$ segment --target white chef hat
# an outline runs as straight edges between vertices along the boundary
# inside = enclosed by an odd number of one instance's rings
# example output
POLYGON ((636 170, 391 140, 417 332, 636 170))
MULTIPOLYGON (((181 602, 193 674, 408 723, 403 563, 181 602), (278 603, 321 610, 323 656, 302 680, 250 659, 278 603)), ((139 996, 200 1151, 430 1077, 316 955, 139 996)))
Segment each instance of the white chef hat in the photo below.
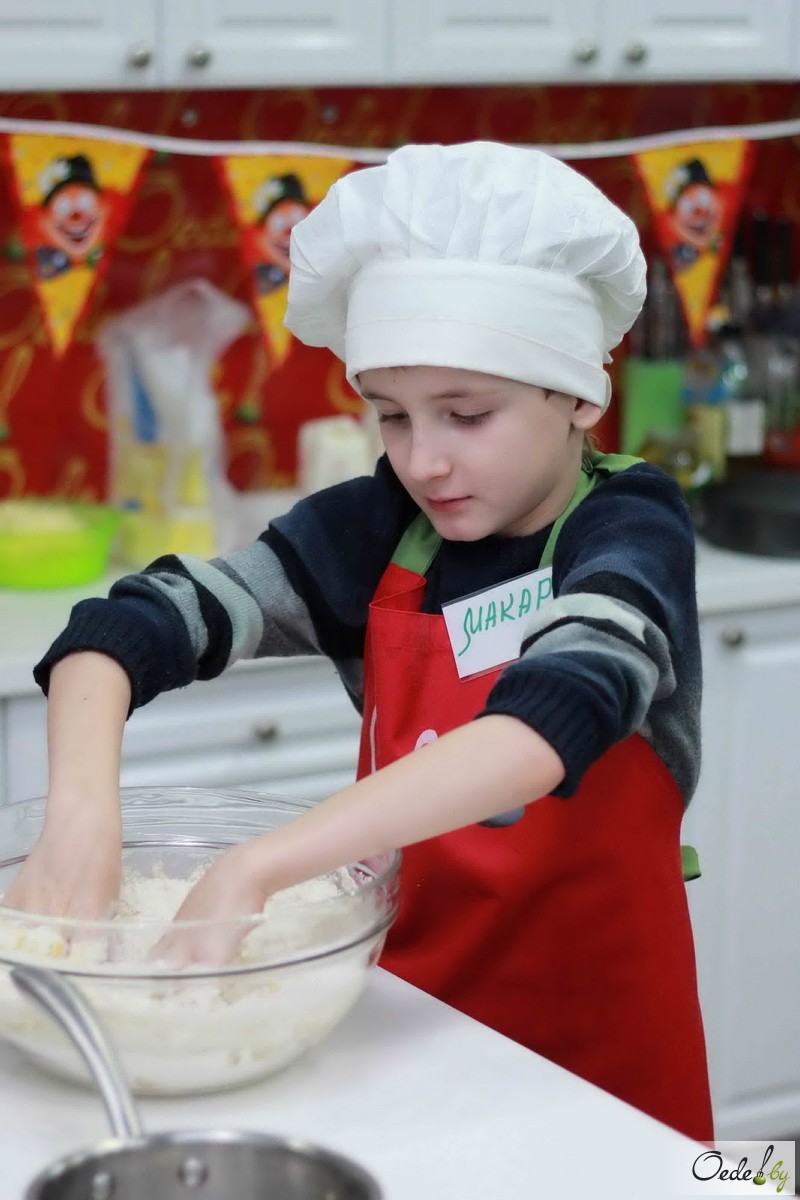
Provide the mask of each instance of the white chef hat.
POLYGON ((352 172, 335 183, 320 204, 292 229, 291 266, 285 324, 303 343, 330 348, 346 365, 347 378, 356 389, 358 372, 377 367, 429 365, 468 369, 509 378, 574 395, 604 408, 610 397, 610 381, 603 366, 639 314, 644 300, 646 266, 634 223, 585 177, 543 151, 486 142, 454 145, 408 145, 390 154, 385 164, 352 172))

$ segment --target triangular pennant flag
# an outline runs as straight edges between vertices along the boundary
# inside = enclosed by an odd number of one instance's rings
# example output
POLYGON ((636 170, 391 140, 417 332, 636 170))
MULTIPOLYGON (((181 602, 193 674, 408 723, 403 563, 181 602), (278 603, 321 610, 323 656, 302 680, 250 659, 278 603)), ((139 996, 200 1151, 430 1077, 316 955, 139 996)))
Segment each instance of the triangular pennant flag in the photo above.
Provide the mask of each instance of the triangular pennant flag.
POLYGON ((707 318, 719 280, 728 260, 753 159, 753 144, 743 139, 737 139, 662 147, 632 155, 647 196, 659 245, 668 263, 683 308, 692 346, 701 347, 707 335, 707 318))
POLYGON ((149 149, 133 144, 54 135, 10 134, 7 141, 7 154, 21 212, 22 235, 53 348, 58 356, 69 346, 74 330, 107 263, 114 240, 126 220, 149 149))
POLYGON ((355 165, 350 159, 296 154, 261 156, 225 156, 217 160, 220 173, 240 235, 241 254, 250 276, 254 302, 270 355, 272 369, 284 362, 292 337, 284 325, 289 268, 289 241, 292 228, 322 199, 332 184, 355 165))

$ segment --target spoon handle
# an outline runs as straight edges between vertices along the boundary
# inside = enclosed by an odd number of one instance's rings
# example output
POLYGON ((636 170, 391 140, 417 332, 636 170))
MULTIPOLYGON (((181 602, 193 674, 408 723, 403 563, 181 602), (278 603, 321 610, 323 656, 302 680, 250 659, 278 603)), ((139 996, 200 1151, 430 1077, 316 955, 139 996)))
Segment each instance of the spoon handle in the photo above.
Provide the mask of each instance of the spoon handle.
POLYGON ((80 991, 71 981, 47 968, 16 966, 10 969, 10 977, 19 991, 34 1002, 63 1029, 82 1056, 100 1092, 113 1133, 118 1138, 139 1137, 143 1133, 140 1119, 120 1063, 109 1037, 94 1011, 80 991))

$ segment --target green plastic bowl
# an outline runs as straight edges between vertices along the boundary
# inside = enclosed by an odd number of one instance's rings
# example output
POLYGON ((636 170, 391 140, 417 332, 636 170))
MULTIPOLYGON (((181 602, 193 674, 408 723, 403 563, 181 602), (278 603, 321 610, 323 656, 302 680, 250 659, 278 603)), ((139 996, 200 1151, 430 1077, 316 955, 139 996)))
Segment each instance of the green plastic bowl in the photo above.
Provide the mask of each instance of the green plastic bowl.
POLYGON ((25 499, 0 502, 0 587, 16 589, 46 589, 68 587, 90 582, 102 576, 107 568, 115 534, 120 520, 120 513, 112 507, 96 504, 25 499))

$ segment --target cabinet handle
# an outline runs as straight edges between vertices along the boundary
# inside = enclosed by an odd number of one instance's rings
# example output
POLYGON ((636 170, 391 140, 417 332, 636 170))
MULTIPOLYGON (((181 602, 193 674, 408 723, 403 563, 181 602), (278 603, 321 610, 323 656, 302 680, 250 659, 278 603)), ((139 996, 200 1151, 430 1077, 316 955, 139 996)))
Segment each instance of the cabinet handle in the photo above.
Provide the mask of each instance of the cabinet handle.
POLYGON ((151 64, 153 56, 152 49, 146 45, 142 44, 138 44, 131 48, 128 57, 128 66, 138 69, 143 69, 147 67, 151 64))
POLYGON ((254 735, 257 740, 264 743, 272 742, 277 739, 280 731, 277 722, 271 721, 265 721, 257 724, 254 729, 254 735))
POLYGON ((211 49, 201 44, 197 44, 190 47, 187 53, 187 61, 190 66, 197 68, 204 68, 210 64, 212 57, 211 49))
POLYGON ((629 44, 624 51, 624 56, 627 61, 632 64, 638 64, 644 61, 648 53, 647 47, 644 43, 637 41, 629 44))
POLYGON ((737 648, 743 645, 745 641, 745 633, 741 628, 735 627, 730 627, 723 630, 721 635, 721 639, 724 645, 729 648, 737 648))
POLYGON ((589 39, 585 39, 576 43, 573 52, 573 57, 576 62, 583 64, 589 64, 597 58, 599 51, 597 43, 589 39))

